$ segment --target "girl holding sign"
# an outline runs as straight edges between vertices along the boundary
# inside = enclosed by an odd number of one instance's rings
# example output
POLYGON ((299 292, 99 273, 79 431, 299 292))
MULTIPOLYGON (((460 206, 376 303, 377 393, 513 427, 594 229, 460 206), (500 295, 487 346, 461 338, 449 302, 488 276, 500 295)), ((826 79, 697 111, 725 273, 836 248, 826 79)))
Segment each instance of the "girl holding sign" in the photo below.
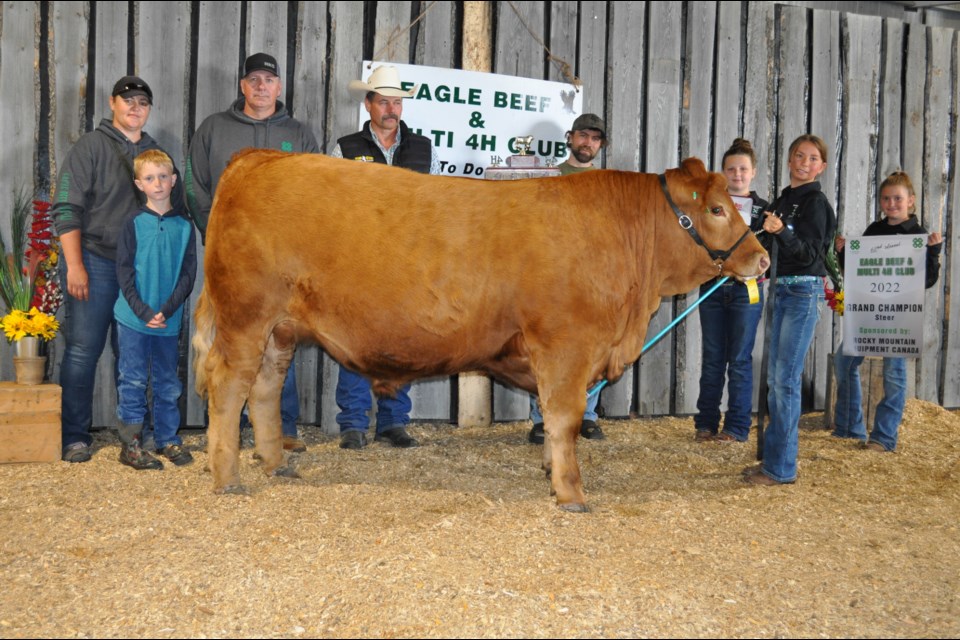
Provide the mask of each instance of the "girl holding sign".
MULTIPOLYGON (((752 353, 763 306, 762 296, 753 281, 754 295, 749 294, 748 286, 733 279, 729 280, 699 305, 702 340, 702 367, 697 405, 698 412, 694 419, 696 441, 743 442, 747 440, 751 426, 753 377, 752 353), (718 434, 721 416, 720 407, 725 377, 727 381, 728 399, 723 428, 718 434)), ((727 178, 727 190, 747 225, 755 232, 761 229, 767 202, 750 189, 756 173, 756 157, 751 142, 737 137, 722 158, 723 173, 727 178)), ((701 296, 708 292, 715 283, 715 279, 700 286, 701 296)))
POLYGON ((762 464, 744 469, 745 481, 764 486, 793 483, 797 477, 798 431, 801 408, 801 386, 805 355, 812 341, 824 298, 822 280, 827 274, 824 257, 836 229, 836 217, 832 207, 821 190, 818 178, 827 165, 827 147, 820 137, 808 134, 798 137, 790 146, 788 156, 790 183, 764 215, 763 229, 767 234, 765 241, 772 258, 771 282, 775 268, 776 282, 770 294, 774 296, 772 317, 768 317, 769 361, 767 398, 770 422, 764 434, 762 464))
MULTIPOLYGON (((834 414, 835 420, 833 436, 859 439, 865 449, 883 452, 895 450, 906 397, 907 379, 905 358, 883 357, 884 397, 877 406, 873 429, 868 438, 864 421, 859 370, 865 357, 844 355, 842 343, 834 357, 837 386, 837 397, 834 414)), ((915 216, 915 192, 909 176, 902 172, 895 172, 885 179, 880 187, 880 207, 886 217, 869 225, 863 235, 874 236, 928 233, 915 216)), ((929 233, 927 244, 925 285, 928 290, 937 282, 940 268, 939 258, 942 246, 942 237, 939 232, 929 233)), ((834 244, 842 265, 845 239, 838 234, 834 244)))

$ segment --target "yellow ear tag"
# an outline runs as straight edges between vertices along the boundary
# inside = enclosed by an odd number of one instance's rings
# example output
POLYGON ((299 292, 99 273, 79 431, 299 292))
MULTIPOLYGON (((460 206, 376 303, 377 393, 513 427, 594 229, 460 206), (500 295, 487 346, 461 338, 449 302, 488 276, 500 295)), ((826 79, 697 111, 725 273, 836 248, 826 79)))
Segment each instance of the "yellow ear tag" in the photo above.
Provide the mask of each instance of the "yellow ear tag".
POLYGON ((759 302, 759 291, 756 278, 752 278, 745 280, 748 292, 750 304, 755 304, 759 302))

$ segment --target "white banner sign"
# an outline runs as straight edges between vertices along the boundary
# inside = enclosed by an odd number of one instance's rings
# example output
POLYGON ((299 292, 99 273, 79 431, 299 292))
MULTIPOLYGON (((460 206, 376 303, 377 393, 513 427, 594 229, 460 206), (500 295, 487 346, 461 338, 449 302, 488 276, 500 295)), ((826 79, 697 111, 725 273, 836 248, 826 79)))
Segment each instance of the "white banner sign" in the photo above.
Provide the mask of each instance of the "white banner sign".
POLYGON ((843 336, 844 353, 848 355, 916 358, 921 355, 922 350, 926 244, 926 237, 922 235, 897 235, 893 236, 864 236, 847 238, 845 249, 843 336))
MULTIPOLYGON (((515 138, 531 135, 535 138, 529 152, 555 164, 562 162, 567 156, 565 133, 581 113, 582 95, 570 84, 494 74, 423 66, 363 61, 361 80, 366 81, 374 69, 382 63, 396 66, 404 89, 417 88, 413 98, 404 99, 402 119, 413 131, 429 138, 437 150, 443 175, 482 178, 485 168, 493 164, 503 164, 508 156, 516 154, 515 138)), ((365 107, 359 103, 359 127, 370 118, 365 107)))

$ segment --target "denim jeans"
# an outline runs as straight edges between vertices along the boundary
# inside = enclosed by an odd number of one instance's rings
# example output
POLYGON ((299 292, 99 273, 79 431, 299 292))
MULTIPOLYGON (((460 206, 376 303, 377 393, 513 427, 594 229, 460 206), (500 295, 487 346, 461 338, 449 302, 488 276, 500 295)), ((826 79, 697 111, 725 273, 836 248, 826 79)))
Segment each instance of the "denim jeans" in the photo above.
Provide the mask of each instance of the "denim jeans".
MULTIPOLYGON (((725 380, 728 380, 728 398, 723 430, 739 441, 747 441, 752 420, 753 363, 752 356, 757 329, 763 311, 763 295, 758 303, 751 304, 746 285, 729 281, 699 304, 702 341, 702 364, 699 395, 694 423, 696 429, 717 433, 721 417, 720 407, 725 380)), ((704 295, 711 287, 704 285, 699 292, 704 295)))
MULTIPOLYGON (((834 436, 858 439, 862 441, 867 439, 866 427, 862 410, 862 395, 859 368, 864 360, 864 356, 851 356, 843 354, 843 344, 834 356, 835 372, 837 383, 837 397, 834 414, 835 424, 834 436)), ((907 377, 906 372, 906 362, 905 358, 883 357, 884 397, 877 406, 873 428, 868 440, 879 443, 889 450, 895 450, 897 443, 899 426, 902 416, 906 398, 907 377)))
MULTIPOLYGON (((113 307, 119 295, 115 261, 102 257, 83 249, 82 259, 88 275, 89 295, 87 301, 81 301, 66 293, 66 271, 63 276, 64 302, 65 312, 63 326, 65 349, 60 371, 60 384, 62 388, 62 444, 64 448, 72 444, 81 442, 89 446, 92 442, 91 432, 94 388, 97 364, 105 346, 107 336, 111 329, 114 354, 118 352, 113 307)), ((116 359, 114 365, 114 375, 118 375, 116 359)))
MULTIPOLYGON (((366 378, 340 365, 336 393, 336 400, 340 411, 336 417, 341 433, 352 430, 366 431, 370 425, 368 413, 371 408, 371 385, 366 378)), ((409 415, 412 405, 409 395, 410 384, 399 389, 395 398, 386 396, 377 399, 378 409, 376 417, 376 432, 381 433, 394 428, 406 426, 409 422, 409 415)))
POLYGON ((153 417, 154 436, 156 448, 162 448, 168 445, 182 445, 182 440, 176 435, 181 423, 178 400, 182 392, 182 386, 177 373, 179 336, 150 335, 118 323, 117 328, 119 347, 119 371, 117 415, 121 422, 128 425, 143 424, 147 411, 147 384, 152 388, 152 402, 151 413, 153 417))
POLYGON ((801 387, 805 356, 812 341, 824 298, 822 279, 817 279, 790 284, 777 284, 774 296, 773 318, 767 329, 770 333, 770 343, 768 369, 768 403, 770 422, 765 431, 763 452, 762 473, 779 482, 791 482, 796 479, 799 434, 798 429, 801 407, 801 387))
MULTIPOLYGON (((584 421, 591 421, 596 422, 598 416, 596 409, 599 401, 600 393, 598 392, 587 397, 586 407, 582 419, 584 421)), ((543 423, 543 418, 540 410, 537 396, 530 394, 530 417, 534 424, 543 423)))

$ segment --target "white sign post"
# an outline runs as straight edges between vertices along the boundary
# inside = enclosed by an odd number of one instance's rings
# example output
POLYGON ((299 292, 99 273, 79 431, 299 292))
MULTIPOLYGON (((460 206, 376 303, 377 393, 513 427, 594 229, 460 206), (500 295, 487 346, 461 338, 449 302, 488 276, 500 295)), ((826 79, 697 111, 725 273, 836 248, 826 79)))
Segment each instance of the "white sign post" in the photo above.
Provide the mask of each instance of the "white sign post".
MULTIPOLYGON (((515 138, 531 135, 535 138, 529 151, 556 165, 567 157, 565 135, 582 109, 582 94, 571 84, 487 73, 414 65, 363 61, 361 80, 366 81, 374 69, 382 64, 396 66, 404 90, 416 89, 414 96, 404 100, 403 120, 413 131, 430 139, 437 151, 442 175, 482 178, 486 166, 502 163, 506 157, 517 153, 515 138)), ((362 102, 359 106, 359 127, 370 118, 362 102)))
POLYGON ((926 235, 897 235, 893 236, 864 236, 847 238, 845 250, 843 338, 844 354, 855 356, 875 356, 913 358, 921 357, 923 342, 923 320, 926 254, 926 235))

